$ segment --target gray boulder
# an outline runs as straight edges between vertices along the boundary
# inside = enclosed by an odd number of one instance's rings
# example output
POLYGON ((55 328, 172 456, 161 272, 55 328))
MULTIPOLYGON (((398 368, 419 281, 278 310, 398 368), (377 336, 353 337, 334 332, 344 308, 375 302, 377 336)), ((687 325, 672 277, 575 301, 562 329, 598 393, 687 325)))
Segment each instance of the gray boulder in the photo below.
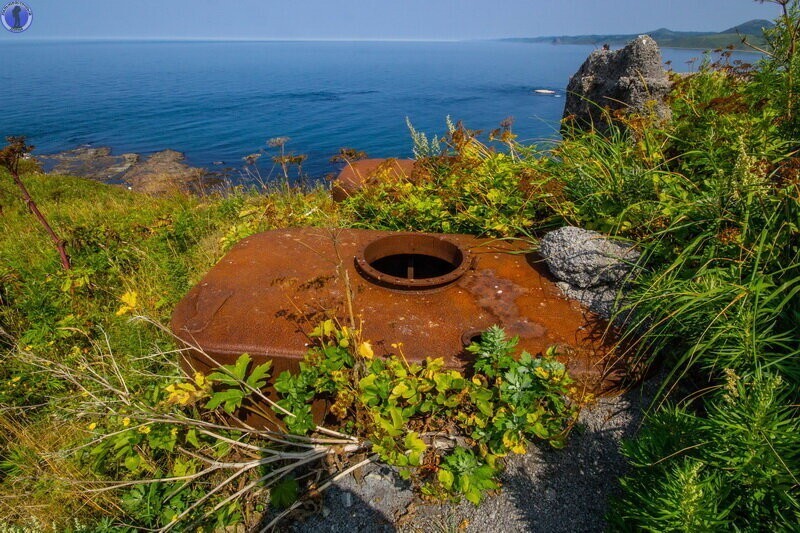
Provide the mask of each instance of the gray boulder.
POLYGON ((558 282, 557 285, 567 299, 574 300, 597 315, 605 319, 610 319, 616 309, 618 292, 616 288, 605 286, 583 289, 573 286, 565 282, 558 282))
POLYGON ((563 118, 573 117, 574 125, 581 129, 593 128, 604 133, 609 127, 609 114, 605 110, 615 111, 620 109, 649 116, 654 114, 657 119, 667 121, 671 114, 665 99, 672 86, 663 67, 661 55, 657 43, 648 35, 642 35, 618 50, 604 49, 593 51, 569 82, 563 118))
POLYGON ((567 297, 578 301, 597 314, 608 319, 613 313, 618 293, 624 286, 641 254, 629 244, 614 241, 597 232, 569 226, 548 233, 541 239, 539 251, 553 276, 559 280, 558 286, 567 297))

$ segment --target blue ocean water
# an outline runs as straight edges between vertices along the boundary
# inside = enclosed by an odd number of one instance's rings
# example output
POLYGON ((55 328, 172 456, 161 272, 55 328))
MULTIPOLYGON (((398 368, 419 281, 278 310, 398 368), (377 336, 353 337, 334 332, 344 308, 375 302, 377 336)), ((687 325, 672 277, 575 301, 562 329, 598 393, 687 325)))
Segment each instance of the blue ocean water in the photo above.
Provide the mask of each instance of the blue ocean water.
MULTIPOLYGON (((562 96, 569 78, 586 58, 592 47, 484 41, 454 42, 12 42, 4 40, 0 45, 4 65, 0 77, 5 96, 0 114, 0 136, 25 134, 41 155, 86 145, 111 146, 115 153, 136 152, 145 154, 169 148, 186 153, 189 164, 211 168, 216 161, 239 167, 243 156, 265 148, 269 137, 289 136, 288 150, 309 155, 304 169, 317 178, 335 169, 327 160, 343 146, 366 151, 371 157, 410 156, 412 145, 405 121, 407 116, 418 130, 433 134, 444 132, 447 115, 473 129, 492 130, 507 116, 515 117, 514 130, 522 140, 531 141, 556 137, 565 98, 535 94, 533 89, 550 89, 562 96)), ((663 50, 663 55, 677 71, 693 68, 686 62, 700 55, 696 50, 663 50)))

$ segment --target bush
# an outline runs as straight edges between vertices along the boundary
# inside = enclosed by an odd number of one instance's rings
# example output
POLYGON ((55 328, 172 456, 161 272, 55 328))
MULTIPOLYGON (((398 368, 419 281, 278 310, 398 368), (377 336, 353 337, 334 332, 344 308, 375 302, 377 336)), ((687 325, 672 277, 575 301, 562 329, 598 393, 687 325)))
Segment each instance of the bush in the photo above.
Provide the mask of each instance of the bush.
MULTIPOLYGON (((427 155, 417 161, 417 171, 413 177, 398 176, 392 172, 377 175, 372 186, 364 188, 346 200, 345 206, 353 213, 357 226, 389 230, 458 233, 506 237, 529 233, 534 229, 547 224, 553 213, 548 206, 548 179, 541 170, 542 162, 536 156, 536 147, 524 147, 517 144, 509 130, 496 134, 505 140, 508 150, 504 152, 491 149, 476 138, 477 132, 449 123, 450 132, 444 141, 435 141, 435 147, 417 148, 417 152, 427 155)), ((427 139, 420 141, 417 133, 417 144, 428 143, 427 139)))

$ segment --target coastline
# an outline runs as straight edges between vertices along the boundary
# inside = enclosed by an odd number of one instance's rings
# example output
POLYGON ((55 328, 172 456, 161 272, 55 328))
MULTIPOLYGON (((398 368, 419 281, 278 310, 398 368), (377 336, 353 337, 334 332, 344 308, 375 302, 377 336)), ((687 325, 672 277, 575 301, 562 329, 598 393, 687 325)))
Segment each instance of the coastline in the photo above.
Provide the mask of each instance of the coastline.
MULTIPOLYGON (((501 42, 532 45, 546 45, 562 47, 574 46, 583 47, 593 47, 598 48, 602 47, 604 43, 600 42, 592 43, 567 43, 555 42, 527 41, 523 39, 501 39, 494 41, 501 42)), ((700 52, 713 52, 714 49, 706 47, 693 47, 665 46, 659 45, 660 50, 702 51, 700 52)), ((736 53, 743 53, 761 56, 762 53, 751 49, 735 47, 732 51, 736 53)), ((616 46, 624 46, 625 43, 611 40, 607 43, 616 46)))
POLYGON ((54 154, 34 155, 33 159, 39 163, 46 174, 57 175, 69 175, 124 187, 130 190, 151 195, 161 195, 176 191, 187 192, 200 192, 224 182, 222 174, 186 164, 185 154, 171 149, 166 149, 148 154, 128 153, 114 155, 112 148, 105 146, 97 147, 85 145, 54 154))

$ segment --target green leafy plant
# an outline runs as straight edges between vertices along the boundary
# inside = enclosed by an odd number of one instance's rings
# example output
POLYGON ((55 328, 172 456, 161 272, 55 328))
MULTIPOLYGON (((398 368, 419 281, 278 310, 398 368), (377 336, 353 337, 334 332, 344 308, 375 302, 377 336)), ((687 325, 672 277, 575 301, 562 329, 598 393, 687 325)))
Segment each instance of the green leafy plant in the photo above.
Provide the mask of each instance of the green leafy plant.
MULTIPOLYGON (((252 370, 248 371, 252 361, 249 354, 242 354, 234 365, 223 365, 220 369, 208 375, 207 379, 213 384, 219 385, 222 390, 214 392, 211 396, 205 407, 212 410, 222 405, 225 412, 232 414, 242 406, 243 401, 265 386, 269 377, 272 361, 267 361, 260 365, 255 366, 252 370)), ((189 393, 195 392, 189 389, 189 393)))
POLYGON ((417 160, 417 170, 411 178, 391 172, 376 177, 374 185, 362 189, 345 201, 345 205, 357 220, 357 225, 392 230, 408 230, 500 236, 516 236, 529 233, 536 227, 548 224, 552 213, 547 201, 553 194, 548 189, 548 180, 540 170, 544 165, 534 156, 539 153, 535 147, 526 147, 515 143, 510 132, 497 134, 506 140, 511 149, 500 151, 479 141, 476 132, 468 130, 461 124, 449 124, 447 137, 429 142, 423 134, 415 132, 416 149, 423 157, 417 160))
MULTIPOLYGON (((356 454, 367 448, 359 439, 333 430, 314 426, 315 437, 301 437, 266 429, 254 429, 241 422, 239 416, 250 411, 268 418, 270 405, 282 412, 264 393, 271 363, 255 365, 245 353, 234 364, 224 365, 206 376, 201 373, 182 379, 168 373, 154 375, 146 387, 133 387, 110 354, 98 350, 77 356, 79 363, 54 361, 27 354, 35 367, 66 382, 78 393, 68 410, 94 419, 85 426, 86 436, 70 450, 88 470, 80 487, 88 493, 116 495, 117 519, 134 527, 158 528, 165 531, 200 524, 206 527, 225 527, 242 522, 254 523, 272 502, 275 509, 290 506, 296 497, 299 486, 294 476, 305 468, 317 467, 327 456, 356 454)), ((2 468, 13 475, 15 463, 5 463, 2 468)), ((152 354, 153 359, 169 359, 169 354, 152 354)))
POLYGON ((729 379, 723 393, 707 400, 708 415, 696 414, 689 403, 662 409, 649 417, 646 432, 637 439, 626 442, 623 450, 637 470, 622 480, 625 494, 614 506, 614 512, 609 514, 616 529, 634 531, 644 525, 651 530, 691 531, 716 529, 791 530, 800 516, 800 502, 796 492, 797 479, 790 465, 797 464, 800 449, 797 445, 796 433, 800 427, 796 407, 789 406, 793 391, 774 374, 763 374, 750 378, 742 378, 728 371, 729 379))
POLYGON ((482 500, 484 491, 497 490, 499 486, 495 480, 497 473, 496 469, 484 462, 470 450, 460 447, 454 449, 453 453, 445 457, 437 476, 437 480, 444 489, 452 492, 461 493, 471 502, 477 505, 482 500))
MULTIPOLYGON (((310 334, 316 340, 296 374, 285 372, 273 381, 280 400, 274 401, 267 393, 271 363, 256 364, 247 353, 210 373, 180 378, 171 373, 153 374, 147 384, 135 386, 124 375, 113 356, 99 347, 75 355, 73 361, 56 361, 25 353, 33 366, 65 382, 76 394, 68 409, 92 421, 84 426, 85 437, 71 451, 89 471, 82 489, 110 497, 121 514, 116 518, 133 527, 168 529, 198 525, 224 527, 243 522, 250 523, 271 506, 273 524, 298 505, 298 498, 308 488, 308 470, 323 470, 326 457, 339 466, 327 481, 316 486, 320 491, 337 478, 369 462, 382 461, 393 466, 429 497, 464 497, 478 505, 486 492, 500 488, 496 480, 502 466, 501 458, 510 453, 524 453, 528 440, 540 440, 560 448, 578 413, 578 403, 569 399, 571 380, 552 352, 535 358, 527 354, 513 355, 516 339, 507 339, 500 328, 492 327, 470 349, 477 357, 471 377, 445 367, 441 358, 408 364, 400 352, 385 359, 376 357, 369 342, 362 340, 358 331, 327 320, 310 334), (311 411, 314 401, 330 400, 330 418, 326 426, 316 425, 311 411), (241 421, 246 414, 257 414, 269 425, 257 430, 241 421), (290 432, 279 430, 282 422, 290 432)), ((0 467, 6 475, 16 475, 27 449, 19 446, 0 467)), ((166 363, 167 353, 150 356, 166 363)))
POLYGON ((312 428, 312 401, 326 399, 332 404, 330 411, 344 431, 366 439, 381 460, 400 469, 401 475, 423 486, 427 494, 460 493, 477 504, 486 490, 498 488, 494 480, 499 470, 498 459, 510 453, 524 453, 528 439, 539 439, 561 448, 577 415, 578 403, 569 399, 572 381, 552 350, 538 358, 523 352, 518 358, 513 355, 516 339, 507 339, 501 328, 493 327, 485 331, 480 341, 467 349, 476 355, 472 376, 468 377, 456 370, 444 368, 443 359, 428 359, 420 363, 407 363, 402 355, 402 346, 397 346, 398 353, 385 359, 374 357, 370 343, 359 341, 358 332, 337 326, 329 319, 311 334, 320 341, 307 355, 297 374, 284 372, 276 379, 275 387, 282 397, 276 404, 290 414, 283 418, 290 431, 303 434, 312 428))

